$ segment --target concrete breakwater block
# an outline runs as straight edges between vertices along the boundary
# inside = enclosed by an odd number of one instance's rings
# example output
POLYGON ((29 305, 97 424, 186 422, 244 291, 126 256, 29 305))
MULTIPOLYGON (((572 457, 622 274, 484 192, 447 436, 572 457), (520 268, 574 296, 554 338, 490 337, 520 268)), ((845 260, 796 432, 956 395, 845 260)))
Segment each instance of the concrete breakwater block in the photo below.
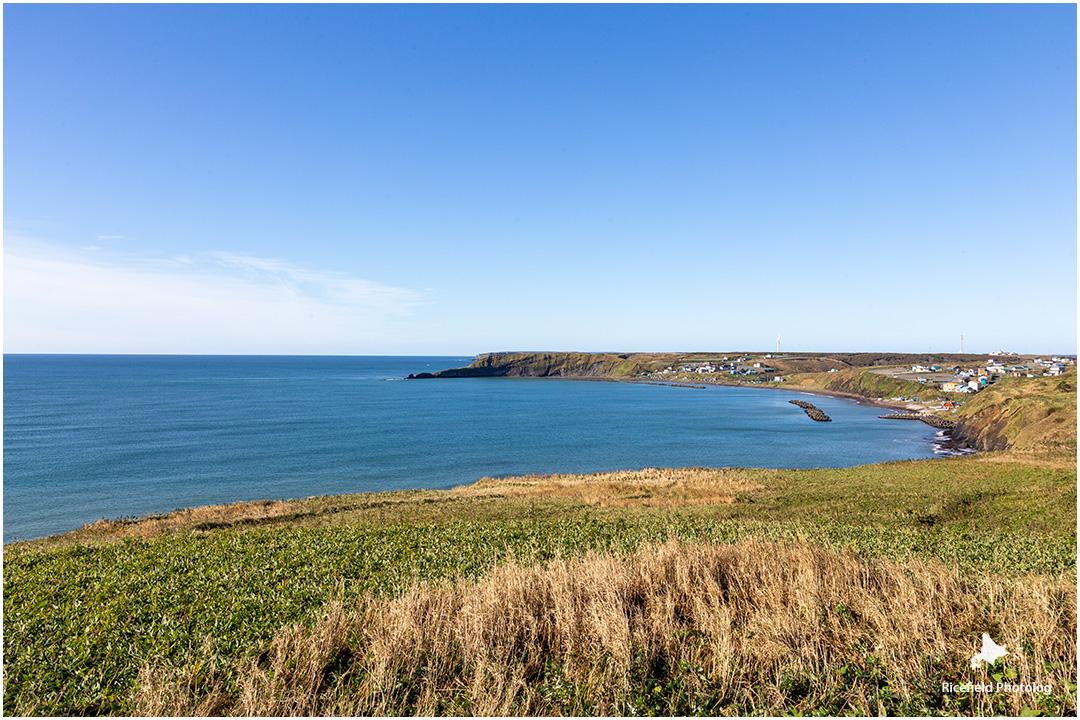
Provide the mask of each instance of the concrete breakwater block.
POLYGON ((909 412, 907 413, 896 413, 878 416, 882 419, 917 420, 924 422, 938 429, 952 429, 956 427, 956 422, 930 414, 909 412))
POLYGON ((821 422, 831 422, 831 418, 818 408, 812 404, 801 400, 789 400, 790 403, 796 405, 804 410, 808 417, 809 417, 813 420, 821 422))

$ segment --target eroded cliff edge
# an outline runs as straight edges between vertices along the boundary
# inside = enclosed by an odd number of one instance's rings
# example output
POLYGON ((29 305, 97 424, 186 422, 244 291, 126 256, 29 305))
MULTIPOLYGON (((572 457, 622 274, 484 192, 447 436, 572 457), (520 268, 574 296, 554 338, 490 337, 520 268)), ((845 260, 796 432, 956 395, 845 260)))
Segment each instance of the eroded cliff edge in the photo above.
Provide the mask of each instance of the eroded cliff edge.
POLYGON ((956 415, 957 426, 954 433, 979 450, 1028 449, 1038 447, 1075 451, 1077 434, 1077 377, 1075 371, 1063 376, 1031 378, 1004 378, 968 400, 956 415))
POLYGON ((643 372, 649 371, 675 361, 682 356, 678 354, 658 354, 646 353, 624 354, 560 352, 545 352, 523 353, 494 353, 481 356, 469 366, 410 376, 415 379, 482 377, 552 377, 597 379, 604 378, 622 379, 637 377, 643 372))

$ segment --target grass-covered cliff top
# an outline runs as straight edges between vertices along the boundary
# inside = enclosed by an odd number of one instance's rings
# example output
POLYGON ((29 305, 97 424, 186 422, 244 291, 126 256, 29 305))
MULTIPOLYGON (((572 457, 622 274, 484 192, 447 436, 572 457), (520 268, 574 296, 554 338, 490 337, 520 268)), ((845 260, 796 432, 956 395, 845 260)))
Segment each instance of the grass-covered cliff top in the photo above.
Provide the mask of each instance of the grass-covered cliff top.
POLYGON ((436 377, 504 376, 515 377, 588 377, 634 378, 643 373, 660 371, 668 366, 706 362, 723 362, 725 357, 732 361, 744 357, 766 362, 783 374, 828 372, 833 369, 839 371, 848 369, 922 364, 947 366, 978 363, 986 360, 986 355, 875 353, 783 353, 771 358, 771 353, 730 351, 721 353, 709 352, 679 353, 590 353, 574 352, 503 352, 484 354, 468 366, 435 373, 436 377))
POLYGON ((1075 456, 1066 452, 1036 454, 1008 451, 938 459, 892 462, 848 468, 802 469, 697 468, 648 469, 595 474, 489 478, 451 490, 418 490, 237 503, 185 509, 139 519, 101 520, 67 534, 9 544, 4 549, 12 557, 34 552, 258 528, 378 527, 400 523, 495 522, 526 518, 570 518, 702 516, 715 521, 810 523, 851 526, 885 526, 910 532, 934 527, 952 532, 1013 531, 1063 536, 1076 532, 1075 456))
POLYGON ((197 508, 135 521, 103 521, 64 536, 5 547, 5 711, 9 714, 571 714, 957 714, 1075 713, 1076 493, 1075 457, 1005 453, 826 470, 689 469, 484 480, 460 489, 330 497, 197 508), (983 631, 1018 650, 999 670, 1022 682, 1051 682, 1052 694, 950 695, 939 684, 981 679, 969 662, 983 631))
POLYGON ((984 438, 983 448, 1050 449, 1058 448, 1075 456, 1077 432, 1077 372, 1073 370, 1066 374, 1056 377, 1017 378, 1011 377, 1004 378, 967 400, 956 416, 968 434, 984 438))
POLYGON ((561 352, 556 353, 537 352, 533 353, 494 353, 482 356, 465 368, 458 368, 435 373, 435 377, 522 377, 631 378, 638 377, 641 373, 661 369, 683 357, 678 354, 652 354, 648 353, 628 354, 561 352))

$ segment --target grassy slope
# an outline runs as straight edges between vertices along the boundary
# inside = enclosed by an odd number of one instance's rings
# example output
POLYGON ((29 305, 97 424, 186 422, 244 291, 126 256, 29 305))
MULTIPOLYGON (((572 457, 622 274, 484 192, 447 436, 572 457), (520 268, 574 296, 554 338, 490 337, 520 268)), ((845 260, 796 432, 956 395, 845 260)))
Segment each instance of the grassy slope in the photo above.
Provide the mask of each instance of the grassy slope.
POLYGON ((631 378, 639 376, 642 372, 660 369, 682 358, 680 354, 598 354, 567 352, 553 353, 501 353, 484 356, 465 368, 435 373, 439 377, 498 376, 519 377, 590 377, 631 378))
MULTIPOLYGON (((924 396, 931 394, 925 387, 915 382, 890 377, 858 368, 853 368, 832 373, 820 373, 804 374, 792 379, 791 386, 848 393, 873 398, 924 396)), ((934 396, 941 395, 939 391, 933 391, 934 396)))
POLYGON ((1077 379, 1076 370, 1059 377, 1004 378, 966 402, 957 416, 964 432, 980 439, 983 449, 1014 448, 1059 448, 1076 453, 1077 403, 1077 379))
MULTIPOLYGON (((1075 635, 1076 511, 1075 379, 1070 389, 1052 383, 1002 384, 999 392, 1028 409, 1005 424, 1010 437, 1025 438, 1026 448, 954 459, 902 462, 833 470, 691 469, 482 481, 462 489, 333 497, 200 508, 131 522, 100 522, 69 535, 5 547, 5 710, 8 714, 254 712, 466 713, 500 709, 510 713, 689 712, 1017 713, 1025 707, 1052 713, 1075 713, 1075 645, 1035 644, 1007 661, 1003 671, 1028 682, 1057 678, 1052 696, 945 696, 917 678, 970 679, 963 653, 987 629, 1013 644, 1075 635), (853 552, 865 566, 849 566, 856 577, 913 577, 931 564, 934 584, 962 619, 925 617, 942 637, 940 649, 874 650, 866 643, 903 620, 883 599, 865 599, 865 588, 796 588, 801 616, 837 613, 845 634, 801 639, 806 627, 770 630, 759 644, 742 641, 730 664, 717 664, 711 631, 676 613, 661 626, 687 640, 684 653, 646 628, 619 662, 551 644, 506 646, 539 658, 519 666, 468 656, 463 646, 446 650, 457 664, 442 675, 425 675, 427 664, 366 666, 376 656, 368 631, 395 617, 394 603, 486 603, 493 589, 470 601, 470 583, 484 584, 510 560, 521 565, 515 581, 531 587, 557 557, 576 564, 594 551, 644 568, 669 538, 680 538, 691 555, 714 543, 777 542, 815 578, 853 552), (543 692, 480 697, 472 680, 497 670, 543 692), (362 706, 339 704, 382 677, 393 666, 399 688, 362 706), (1072 439, 1060 437, 1062 423, 1044 422, 1072 410, 1072 439), (800 659, 792 670, 769 654, 782 651, 800 659), (1005 622, 1003 614, 1031 602, 1029 614, 1005 622), (1038 599, 1014 599, 1039 587, 1038 599)), ((745 636, 759 600, 740 594, 748 609, 733 627, 745 636)), ((671 607, 674 601, 642 591, 642 607, 671 607)), ((908 589, 915 607, 934 602, 922 585, 908 589)), ((618 624, 638 610, 613 607, 609 621, 618 624)), ((587 565, 570 564, 552 573, 585 573, 587 565)), ((752 565, 761 557, 749 549, 735 553, 752 565)), ((438 642, 417 629, 414 645, 438 642)), ((526 625, 535 628, 547 611, 539 611, 526 625)), ((464 638, 472 630, 446 628, 464 638)))
MULTIPOLYGON (((668 470, 597 476, 489 480, 455 490, 319 498, 281 503, 248 503, 183 512, 142 521, 96 523, 77 535, 7 547, 5 555, 5 709, 10 713, 132 713, 155 709, 138 705, 135 687, 140 669, 159 679, 218 659, 217 682, 239 682, 247 658, 260 655, 289 624, 311 625, 336 598, 352 605, 364 596, 393 597, 409 589, 416 580, 444 582, 458 577, 480 579, 511 557, 527 566, 596 551, 622 556, 674 536, 690 542, 734 542, 754 538, 856 552, 868 561, 925 562, 934 558, 972 580, 988 572, 1010 577, 1068 577, 1075 573, 1075 470, 1065 459, 1037 460, 998 453, 950 460, 891 463, 843 470, 668 470)), ((742 710, 764 712, 770 705, 749 705, 742 710)), ((1058 697, 1067 710, 1076 701, 1058 697)))
POLYGON ((800 543, 781 544, 754 540, 730 545, 669 541, 624 554, 558 559, 541 566, 511 562, 497 567, 480 580, 414 587, 399 596, 353 605, 331 601, 316 622, 279 630, 265 656, 234 662, 232 676, 215 667, 212 648, 200 649, 183 666, 149 665, 142 673, 136 708, 143 714, 340 715, 646 715, 819 713, 868 715, 975 714, 1067 711, 1075 706, 1075 585, 1063 579, 966 580, 942 565, 894 565, 800 543), (988 671, 970 667, 971 627, 1014 639, 1011 661, 990 671, 1004 679, 1061 688, 1057 696, 1028 692, 992 695, 943 693, 941 682, 981 680, 988 671))

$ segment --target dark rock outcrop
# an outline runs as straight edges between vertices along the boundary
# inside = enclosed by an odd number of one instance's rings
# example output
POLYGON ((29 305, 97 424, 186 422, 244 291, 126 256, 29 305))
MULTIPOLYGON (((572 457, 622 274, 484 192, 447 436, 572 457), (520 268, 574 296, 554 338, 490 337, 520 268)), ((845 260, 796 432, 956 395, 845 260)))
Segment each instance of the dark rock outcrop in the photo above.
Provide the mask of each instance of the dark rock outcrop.
POLYGON ((831 418, 818 408, 812 404, 801 400, 789 400, 790 403, 796 405, 804 410, 808 417, 809 417, 813 420, 821 422, 831 422, 831 418))
POLYGON ((965 419, 956 424, 954 435, 960 438, 980 451, 995 451, 1008 449, 1010 445, 1005 433, 1009 418, 999 412, 985 412, 965 419))

